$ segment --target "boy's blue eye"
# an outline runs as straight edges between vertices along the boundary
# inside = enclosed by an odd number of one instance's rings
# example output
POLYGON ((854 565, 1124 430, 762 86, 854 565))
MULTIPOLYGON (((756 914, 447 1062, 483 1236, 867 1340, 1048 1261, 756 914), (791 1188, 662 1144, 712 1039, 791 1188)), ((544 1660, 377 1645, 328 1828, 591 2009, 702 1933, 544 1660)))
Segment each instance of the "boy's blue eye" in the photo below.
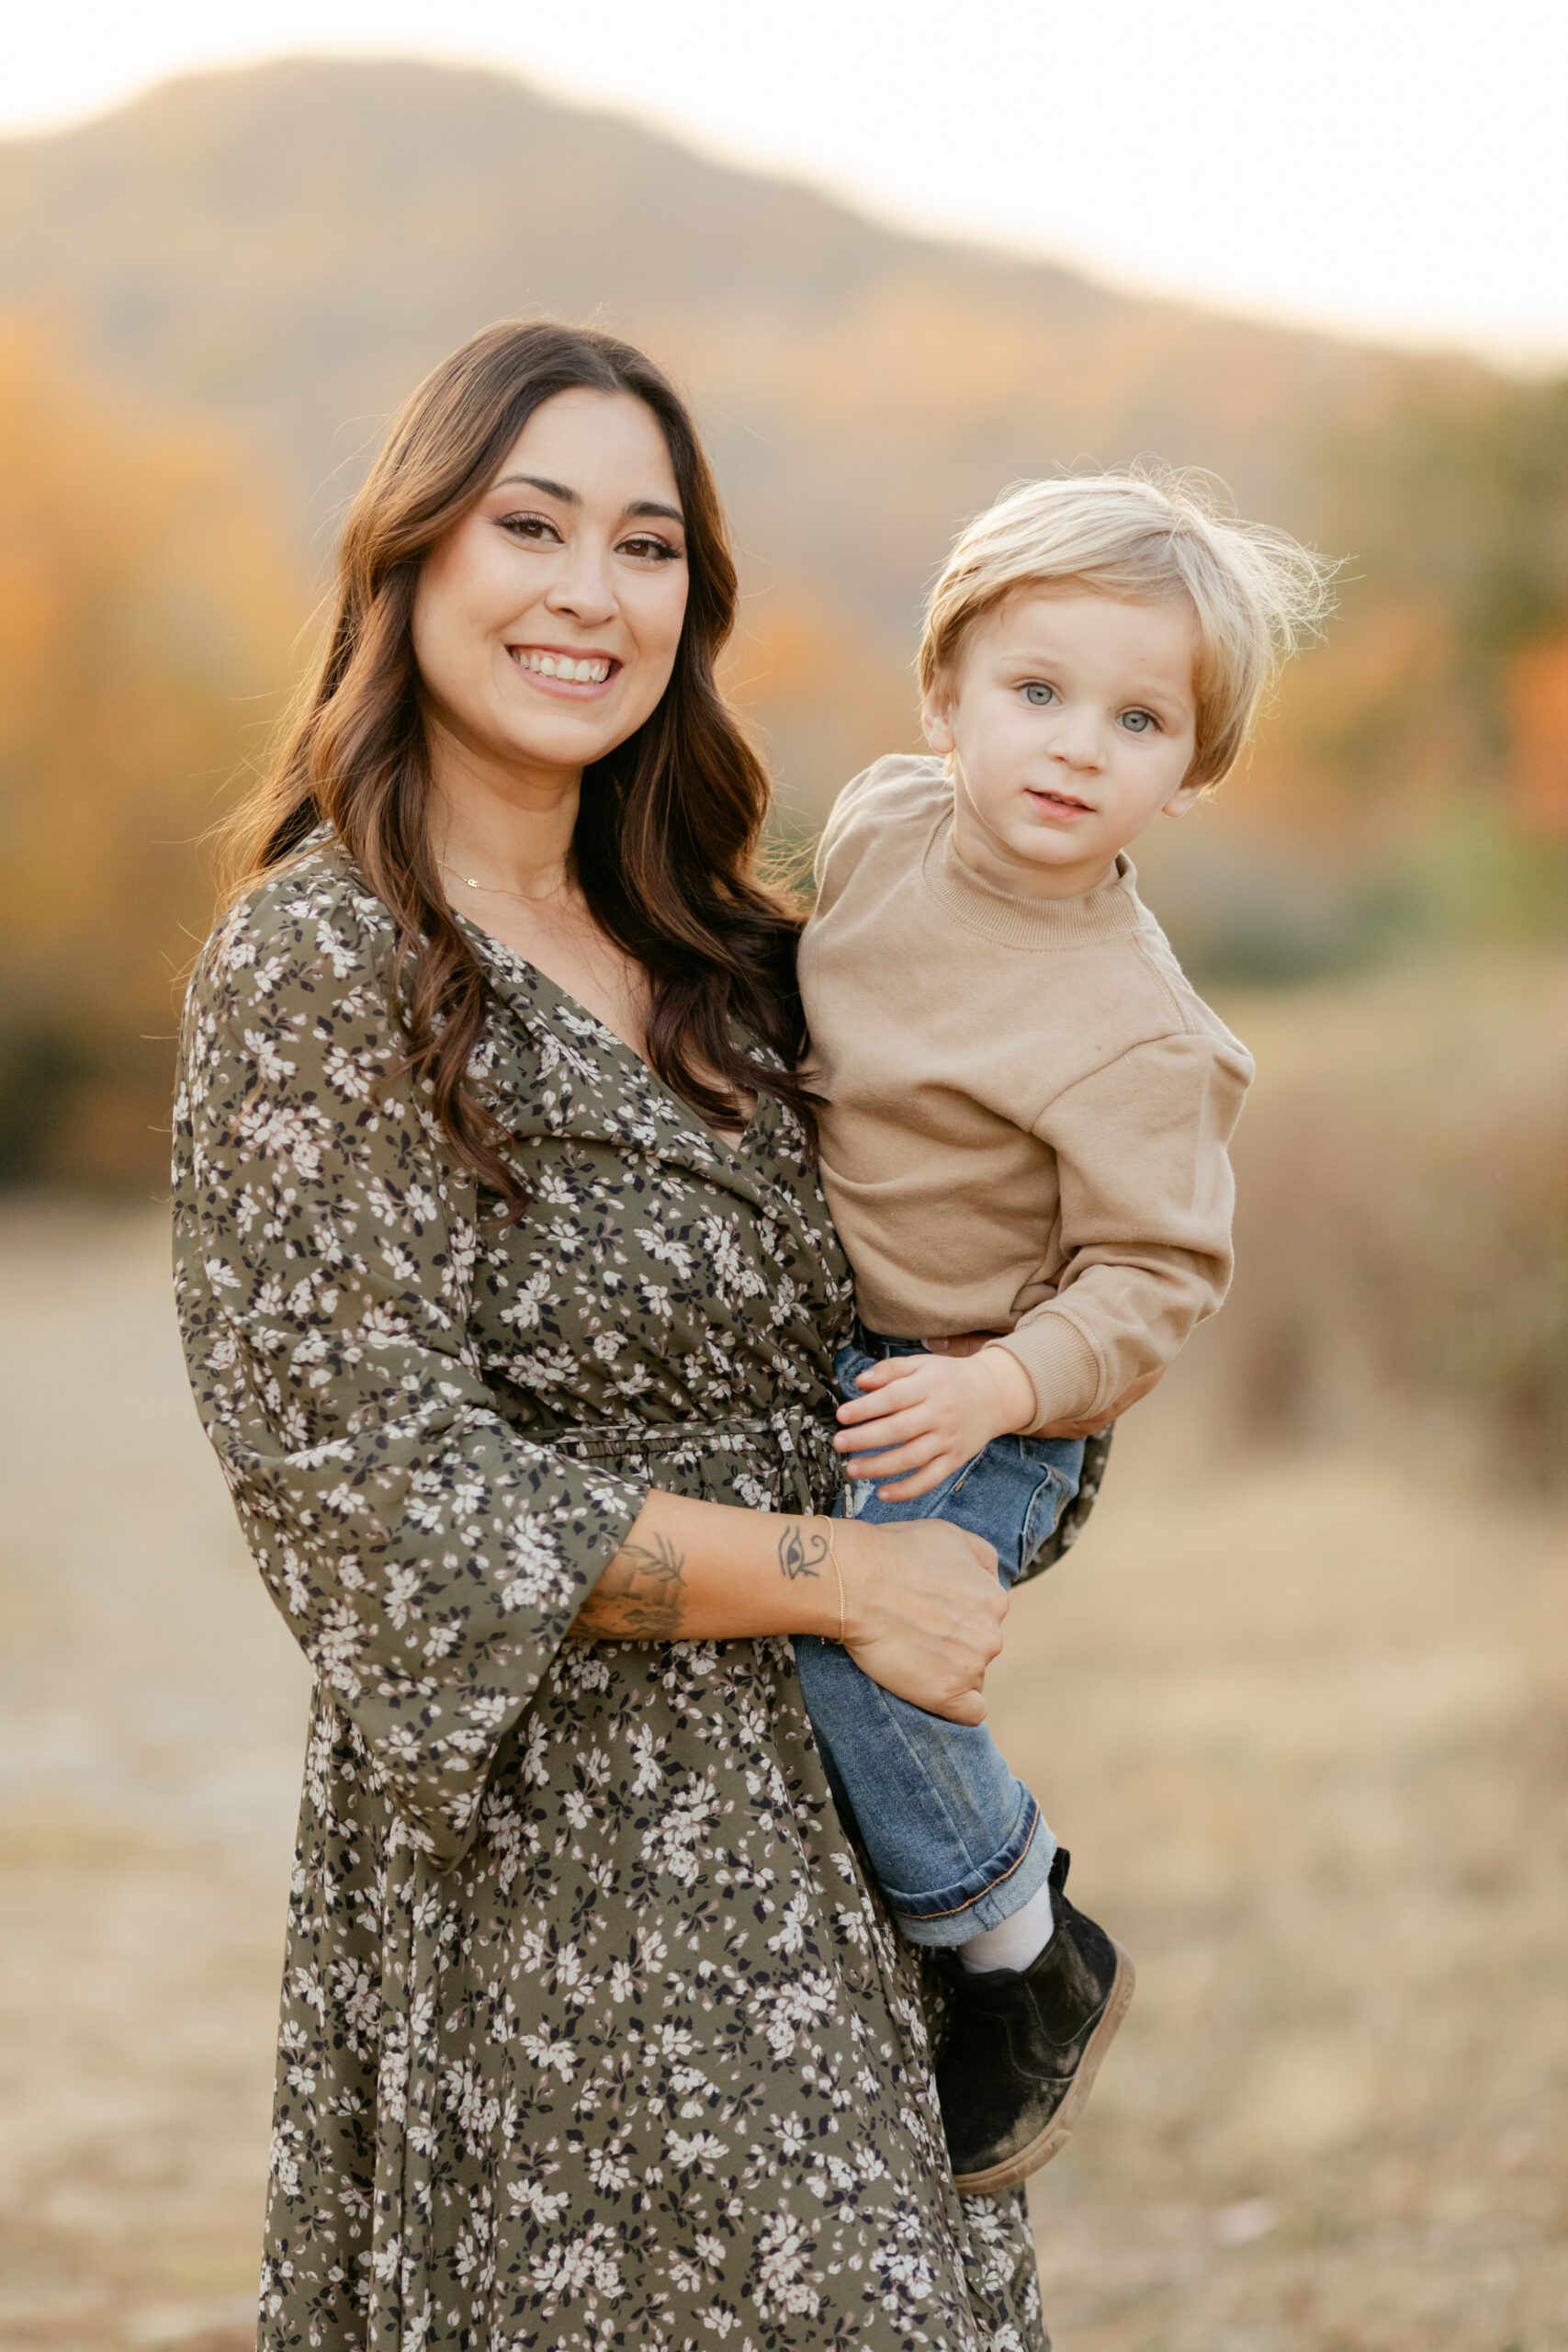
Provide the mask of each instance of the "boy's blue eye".
POLYGON ((1032 705, 1042 707, 1055 699, 1055 690, 1048 685, 1039 682, 1030 682, 1024 685, 1022 691, 1025 697, 1032 705))
POLYGON ((1138 734, 1147 731, 1155 723, 1152 714, 1139 709, 1123 713, 1122 722, 1126 730, 1138 734))

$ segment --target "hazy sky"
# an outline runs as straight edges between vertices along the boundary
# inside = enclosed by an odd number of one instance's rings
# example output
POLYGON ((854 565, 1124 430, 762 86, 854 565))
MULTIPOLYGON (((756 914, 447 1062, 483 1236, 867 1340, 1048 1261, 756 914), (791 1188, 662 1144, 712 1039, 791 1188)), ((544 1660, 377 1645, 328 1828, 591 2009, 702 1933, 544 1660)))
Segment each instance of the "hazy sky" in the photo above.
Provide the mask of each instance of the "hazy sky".
POLYGON ((1528 363, 1568 363, 1568 0, 793 0, 787 8, 753 0, 85 0, 83 6, 20 9, 6 41, 0 131, 43 128, 97 111, 173 72, 284 53, 384 51, 487 62, 519 71, 564 95, 636 113, 722 155, 806 176, 893 219, 1050 254, 1137 285, 1387 336, 1456 343, 1528 363))

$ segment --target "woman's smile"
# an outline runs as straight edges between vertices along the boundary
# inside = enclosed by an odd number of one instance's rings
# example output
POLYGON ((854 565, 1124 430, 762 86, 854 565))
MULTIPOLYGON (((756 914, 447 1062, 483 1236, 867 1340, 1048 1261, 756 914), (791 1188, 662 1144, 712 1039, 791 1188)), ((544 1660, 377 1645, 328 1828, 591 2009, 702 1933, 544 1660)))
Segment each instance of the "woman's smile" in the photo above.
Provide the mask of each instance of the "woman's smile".
POLYGON ((575 699, 591 699, 610 682, 623 665, 615 656, 595 649, 579 649, 560 645, 509 644, 506 650, 513 663, 533 684, 552 695, 563 695, 575 699))

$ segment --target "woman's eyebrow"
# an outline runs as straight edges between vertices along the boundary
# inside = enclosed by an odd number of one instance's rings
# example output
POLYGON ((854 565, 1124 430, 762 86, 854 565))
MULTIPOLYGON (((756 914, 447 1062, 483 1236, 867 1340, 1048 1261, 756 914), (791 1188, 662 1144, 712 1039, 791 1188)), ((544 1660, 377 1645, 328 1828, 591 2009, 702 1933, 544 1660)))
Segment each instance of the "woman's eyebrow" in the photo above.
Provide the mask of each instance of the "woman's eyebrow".
MULTIPOLYGON (((580 492, 547 478, 514 472, 500 479, 494 486, 498 489, 513 483, 530 486, 570 506, 581 508, 583 503, 580 492)), ((623 512, 625 517, 661 517, 683 526, 685 519, 679 509, 652 500, 628 502, 623 512)))
POLYGON ((493 487, 498 488, 515 483, 530 486, 569 505, 579 506, 582 504, 581 494, 568 487, 546 478, 518 473, 501 478, 493 487))

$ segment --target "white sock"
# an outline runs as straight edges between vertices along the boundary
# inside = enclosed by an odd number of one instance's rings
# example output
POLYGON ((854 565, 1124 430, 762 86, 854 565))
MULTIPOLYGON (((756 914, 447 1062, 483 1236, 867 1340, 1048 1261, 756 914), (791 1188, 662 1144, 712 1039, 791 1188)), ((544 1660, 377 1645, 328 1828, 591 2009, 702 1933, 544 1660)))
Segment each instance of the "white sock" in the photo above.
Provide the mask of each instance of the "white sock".
POLYGON ((1021 1910, 992 1929, 983 1930, 956 1948, 964 1969, 976 1973, 1004 1969, 1021 1971, 1028 1967, 1044 1949, 1055 1930, 1051 1886, 1044 1883, 1021 1910))

